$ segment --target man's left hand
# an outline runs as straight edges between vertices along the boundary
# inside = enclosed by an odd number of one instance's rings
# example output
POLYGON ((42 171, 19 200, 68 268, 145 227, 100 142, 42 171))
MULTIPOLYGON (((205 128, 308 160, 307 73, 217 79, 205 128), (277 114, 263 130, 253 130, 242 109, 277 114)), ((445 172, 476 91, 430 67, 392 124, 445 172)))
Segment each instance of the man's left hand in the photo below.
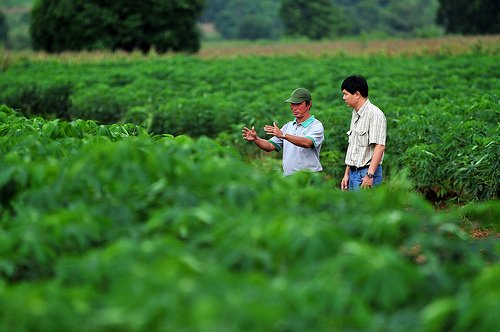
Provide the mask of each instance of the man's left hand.
POLYGON ((369 189, 373 187, 373 178, 369 178, 368 176, 364 176, 361 184, 361 188, 365 189, 369 189))
POLYGON ((270 135, 277 136, 275 137, 281 138, 283 137, 283 133, 282 132, 275 122, 273 122, 273 125, 265 125, 264 128, 265 132, 270 135))

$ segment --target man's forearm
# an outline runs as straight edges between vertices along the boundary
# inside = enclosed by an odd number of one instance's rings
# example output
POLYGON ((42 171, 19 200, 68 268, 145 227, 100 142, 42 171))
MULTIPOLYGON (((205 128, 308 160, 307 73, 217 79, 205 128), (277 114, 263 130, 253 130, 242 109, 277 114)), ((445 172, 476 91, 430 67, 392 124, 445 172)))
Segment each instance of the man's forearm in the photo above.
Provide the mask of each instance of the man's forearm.
POLYGON ((265 151, 268 152, 275 150, 275 146, 267 140, 257 137, 253 142, 260 148, 265 151))
POLYGON ((374 152, 370 164, 368 171, 368 172, 374 174, 381 161, 385 150, 385 145, 375 144, 374 152))
POLYGON ((349 176, 350 172, 350 167, 348 164, 345 169, 345 173, 344 174, 345 176, 349 176))
POLYGON ((311 148, 313 145, 313 143, 311 139, 306 137, 297 136, 288 134, 285 134, 283 139, 287 140, 291 143, 297 146, 304 148, 311 148))

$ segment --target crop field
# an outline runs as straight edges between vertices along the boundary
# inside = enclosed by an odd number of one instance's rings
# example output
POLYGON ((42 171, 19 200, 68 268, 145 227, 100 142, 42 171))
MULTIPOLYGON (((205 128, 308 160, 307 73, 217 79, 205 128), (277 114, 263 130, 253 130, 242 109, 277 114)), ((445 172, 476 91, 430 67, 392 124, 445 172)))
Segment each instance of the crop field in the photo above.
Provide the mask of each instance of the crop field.
POLYGON ((499 54, 500 48, 500 35, 491 35, 489 36, 475 36, 470 37, 454 36, 414 39, 399 39, 373 40, 366 38, 357 38, 353 40, 323 41, 305 41, 275 42, 271 41, 249 42, 231 42, 225 41, 205 43, 200 51, 199 56, 204 58, 245 56, 252 55, 270 56, 283 55, 299 55, 311 57, 317 57, 337 55, 354 55, 358 56, 385 55, 389 56, 402 55, 414 56, 418 55, 455 54, 475 52, 486 52, 499 54))
POLYGON ((322 53, 313 45, 277 49, 249 50, 245 56, 224 45, 204 47, 198 56, 146 54, 0 54, 0 331, 446 331, 493 331, 499 326, 500 296, 499 190, 500 76, 499 48, 488 38, 433 48, 421 47, 411 52, 402 40, 398 52, 372 51, 370 42, 361 52, 332 50, 322 53), (362 73, 370 85, 370 100, 384 111, 389 125, 382 186, 371 190, 345 193, 339 190, 351 111, 343 103, 339 85, 347 75, 362 73), (313 92, 313 113, 325 126, 325 141, 320 156, 325 172, 281 176, 280 153, 264 153, 241 138, 241 127, 255 125, 262 137, 264 124, 289 122, 292 113, 283 101, 299 85, 313 92))

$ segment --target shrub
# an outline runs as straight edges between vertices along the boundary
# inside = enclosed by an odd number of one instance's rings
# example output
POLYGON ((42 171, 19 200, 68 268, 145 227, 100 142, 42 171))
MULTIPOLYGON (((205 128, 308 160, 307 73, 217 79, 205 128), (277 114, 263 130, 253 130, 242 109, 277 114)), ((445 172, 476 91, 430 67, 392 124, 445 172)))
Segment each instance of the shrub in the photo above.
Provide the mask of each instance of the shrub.
POLYGON ((142 107, 136 106, 128 110, 124 116, 123 122, 127 123, 131 123, 142 126, 148 130, 152 129, 151 128, 153 119, 153 115, 152 111, 147 109, 146 107, 142 107))
POLYGON ((72 107, 70 114, 72 119, 89 119, 98 121, 104 124, 113 124, 121 121, 126 111, 126 106, 116 97, 112 95, 96 95, 92 96, 88 96, 83 102, 80 102, 72 107))
POLYGON ((47 118, 54 118, 69 119, 69 112, 71 108, 71 101, 70 97, 72 92, 72 85, 67 83, 60 83, 51 85, 47 87, 40 87, 39 85, 29 83, 27 84, 22 84, 18 87, 13 89, 11 88, 6 91, 2 98, 3 102, 13 108, 20 110, 24 115, 32 117, 35 116, 41 116, 47 118))

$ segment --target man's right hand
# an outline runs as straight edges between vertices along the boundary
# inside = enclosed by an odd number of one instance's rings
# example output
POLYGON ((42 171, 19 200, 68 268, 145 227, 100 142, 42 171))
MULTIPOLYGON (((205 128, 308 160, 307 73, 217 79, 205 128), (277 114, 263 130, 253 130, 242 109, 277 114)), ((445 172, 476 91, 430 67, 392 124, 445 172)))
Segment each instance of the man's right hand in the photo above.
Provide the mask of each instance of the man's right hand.
POLYGON ((344 191, 348 190, 348 186, 349 176, 348 174, 345 174, 341 182, 341 190, 344 191))
POLYGON ((247 140, 248 141, 253 141, 258 137, 254 126, 252 126, 252 129, 250 129, 246 127, 243 128, 242 133, 243 139, 247 140))

